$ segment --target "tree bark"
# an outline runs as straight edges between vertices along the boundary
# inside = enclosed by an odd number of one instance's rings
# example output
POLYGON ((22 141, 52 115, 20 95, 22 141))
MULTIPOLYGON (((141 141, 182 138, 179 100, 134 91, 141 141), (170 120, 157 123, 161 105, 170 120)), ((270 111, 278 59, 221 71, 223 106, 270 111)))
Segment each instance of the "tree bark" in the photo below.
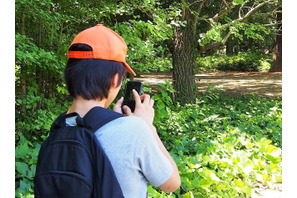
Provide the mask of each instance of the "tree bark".
MULTIPOLYGON (((22 95, 26 95, 27 93, 27 87, 26 76, 27 70, 26 72, 25 64, 22 64, 21 67, 21 73, 20 77, 21 79, 21 83, 22 95)), ((21 32, 24 36, 25 34, 25 18, 23 15, 21 18, 22 25, 21 28, 21 32)))
POLYGON ((174 29, 174 37, 172 54, 173 64, 173 84, 174 88, 177 92, 176 95, 179 100, 183 103, 190 103, 195 101, 197 90, 195 82, 195 75, 194 71, 197 46, 196 32, 197 16, 191 13, 189 9, 186 7, 183 11, 182 21, 185 20, 187 21, 187 25, 185 27, 179 26, 174 29))
POLYGON ((227 40, 226 45, 226 55, 233 55, 233 36, 232 36, 227 40))
POLYGON ((48 82, 49 80, 48 85, 48 97, 50 98, 54 97, 54 77, 52 73, 50 74, 49 75, 48 82))
MULTIPOLYGON (((282 26, 280 23, 278 26, 278 33, 275 38, 274 41, 274 46, 273 61, 270 69, 269 72, 282 72, 282 26)), ((279 12, 277 14, 277 21, 281 21, 282 19, 282 14, 283 13, 279 12)))

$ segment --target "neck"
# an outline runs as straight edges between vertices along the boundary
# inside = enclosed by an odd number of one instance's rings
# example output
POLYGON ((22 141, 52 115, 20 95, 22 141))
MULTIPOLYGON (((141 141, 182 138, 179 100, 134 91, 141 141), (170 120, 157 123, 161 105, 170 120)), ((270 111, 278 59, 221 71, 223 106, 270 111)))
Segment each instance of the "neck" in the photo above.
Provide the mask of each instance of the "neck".
POLYGON ((106 99, 100 100, 86 100, 81 97, 82 96, 78 96, 78 97, 74 99, 72 104, 67 113, 71 113, 75 112, 79 114, 80 116, 84 116, 88 111, 94 107, 99 106, 105 108, 106 108, 106 99))

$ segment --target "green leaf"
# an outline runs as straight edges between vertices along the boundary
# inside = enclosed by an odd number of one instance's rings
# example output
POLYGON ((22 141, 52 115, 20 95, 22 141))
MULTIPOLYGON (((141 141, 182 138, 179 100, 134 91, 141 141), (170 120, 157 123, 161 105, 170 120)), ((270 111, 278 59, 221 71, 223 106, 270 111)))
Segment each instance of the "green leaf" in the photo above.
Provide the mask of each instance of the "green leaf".
POLYGON ((268 146, 272 141, 268 139, 264 138, 262 138, 259 144, 264 146, 268 146))
POLYGON ((15 149, 15 157, 20 159, 24 159, 29 155, 27 154, 31 151, 30 150, 28 146, 27 142, 26 142, 22 144, 17 146, 15 149))
POLYGON ((157 105, 159 109, 164 109, 165 107, 165 106, 164 102, 160 101, 159 100, 157 105))
POLYGON ((188 192, 181 197, 185 198, 194 198, 194 197, 191 191, 189 192, 188 192))
POLYGON ((240 192, 245 193, 249 195, 251 195, 251 188, 241 181, 236 179, 234 179, 233 184, 235 185, 235 189, 236 189, 240 192))
POLYGON ((210 188, 211 182, 209 180, 205 179, 201 179, 200 182, 200 187, 204 189, 208 192, 210 192, 209 186, 210 188))
POLYGON ((24 179, 20 181, 20 185, 18 189, 17 190, 22 193, 26 193, 27 192, 31 189, 31 185, 32 183, 26 179, 24 179))
POLYGON ((15 163, 16 167, 16 171, 20 172, 22 177, 26 176, 27 174, 28 169, 29 171, 28 165, 22 162, 17 162, 15 163))
POLYGON ((220 178, 217 177, 216 174, 212 173, 210 173, 210 177, 213 181, 218 182, 220 182, 220 178))
POLYGON ((265 158, 275 164, 277 164, 281 162, 282 161, 281 157, 277 154, 265 154, 265 158))

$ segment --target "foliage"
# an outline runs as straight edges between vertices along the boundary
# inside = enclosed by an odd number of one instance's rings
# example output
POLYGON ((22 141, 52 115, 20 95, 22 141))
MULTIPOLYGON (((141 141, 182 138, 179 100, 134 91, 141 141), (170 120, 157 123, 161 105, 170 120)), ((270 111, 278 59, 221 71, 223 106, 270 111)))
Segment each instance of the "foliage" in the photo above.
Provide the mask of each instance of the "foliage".
POLYGON ((15 153, 15 157, 16 161, 15 166, 16 171, 15 175, 16 181, 16 186, 15 197, 29 197, 34 193, 33 188, 33 181, 35 174, 37 159, 40 147, 40 144, 36 143, 33 143, 27 140, 21 133, 17 133, 16 136, 16 141, 18 141, 18 145, 16 146, 15 153))
POLYGON ((37 159, 37 157, 41 144, 46 138, 51 125, 55 118, 61 113, 66 110, 70 103, 61 99, 56 98, 52 98, 48 99, 38 95, 37 87, 28 87, 28 94, 24 97, 19 97, 16 102, 16 122, 15 126, 16 134, 15 142, 16 140, 15 157, 15 179, 16 197, 30 197, 31 194, 33 194, 33 179, 35 175, 35 171, 37 159), (19 110, 20 108, 24 108, 25 113, 21 113, 19 110))
POLYGON ((210 97, 204 96, 196 100, 196 104, 189 104, 183 105, 177 104, 173 104, 169 96, 173 91, 168 83, 159 86, 159 92, 154 95, 156 111, 155 124, 162 140, 169 151, 174 158, 178 166, 180 172, 182 183, 180 190, 170 195, 163 192, 160 192, 158 188, 149 187, 149 197, 250 197, 256 183, 272 188, 275 183, 282 182, 282 169, 281 164, 282 156, 281 152, 282 142, 282 123, 281 119, 282 113, 281 99, 271 99, 252 96, 246 96, 232 97, 220 96, 218 92, 212 94, 218 97, 210 97), (168 97, 164 97, 166 91, 168 97))
MULTIPOLYGON (((249 197, 254 189, 255 184, 260 184, 272 188, 274 184, 282 181, 281 153, 282 141, 282 108, 281 99, 262 98, 253 96, 223 97, 217 91, 198 98, 194 104, 181 105, 173 101, 175 91, 167 80, 165 84, 161 84, 157 87, 158 91, 153 97, 155 101, 155 125, 165 146, 170 152, 178 166, 182 181, 182 186, 178 191, 172 194, 167 194, 152 186, 148 188, 149 197, 206 197, 249 197)), ((30 197, 33 192, 33 178, 36 165, 37 156, 42 140, 29 136, 30 140, 24 137, 21 129, 32 131, 39 127, 44 139, 50 123, 63 107, 56 104, 48 105, 48 109, 34 114, 32 118, 39 118, 36 122, 32 119, 28 119, 27 122, 17 122, 16 147, 16 197, 30 197)), ((50 104, 54 101, 46 101, 50 104)))
MULTIPOLYGON (((196 36, 193 35, 193 41, 197 47, 199 41, 194 38, 201 34, 205 36, 200 38, 201 44, 208 44, 214 41, 221 41, 225 37, 229 30, 238 38, 243 35, 254 40, 263 40, 271 45, 275 31, 274 25, 273 11, 278 5, 278 1, 274 1, 260 9, 253 10, 254 7, 263 1, 231 1, 226 3, 220 2, 214 5, 211 0, 203 4, 199 1, 152 1, 145 0, 141 1, 132 0, 120 1, 95 1, 87 0, 81 1, 41 0, 37 1, 27 0, 18 0, 15 5, 16 9, 16 95, 25 94, 27 87, 37 85, 40 89, 39 93, 51 98, 57 93, 56 86, 62 85, 62 71, 66 61, 66 51, 74 35, 86 28, 98 23, 102 23, 119 33, 126 41, 128 45, 128 52, 127 61, 137 72, 166 71, 174 69, 172 54, 174 48, 173 41, 175 40, 174 31, 186 27, 189 23, 185 17, 185 10, 201 4, 201 13, 191 9, 192 14, 196 15, 198 23, 196 36), (238 14, 244 16, 252 10, 256 17, 249 17, 239 21, 238 14), (265 27, 261 24, 270 24, 265 27), (258 17, 265 14, 266 17, 258 17), (273 36, 267 37, 267 33, 273 36)), ((253 47, 261 45, 244 38, 246 46, 253 47)), ((264 47, 262 42, 260 49, 264 47)))
MULTIPOLYGON (((42 0, 35 1, 29 0, 16 0, 15 5, 16 12, 15 27, 15 77, 16 95, 15 100, 16 136, 15 140, 16 148, 15 180, 16 197, 31 197, 33 192, 33 186, 32 182, 36 164, 36 159, 41 143, 45 138, 52 122, 56 117, 69 106, 70 99, 67 93, 62 75, 66 60, 66 52, 69 45, 76 34, 86 28, 102 23, 119 33, 124 38, 128 45, 128 52, 127 61, 137 72, 166 71, 173 69, 172 56, 172 43, 175 29, 187 27, 188 23, 183 19, 184 9, 188 9, 190 5, 188 1, 177 2, 173 1, 146 0, 140 1, 133 0, 119 1, 96 1, 86 0, 82 1, 42 0)), ((226 158, 240 151, 239 147, 240 143, 235 141, 233 137, 240 137, 247 142, 254 141, 252 146, 242 145, 243 152, 260 154, 259 163, 264 165, 273 161, 273 168, 267 167, 267 177, 258 171, 257 180, 262 176, 262 183, 269 184, 275 180, 279 167, 277 151, 272 145, 281 148, 281 120, 280 100, 254 98, 221 98, 214 93, 202 98, 192 105, 181 105, 174 102, 176 93, 169 82, 158 87, 158 93, 153 97, 156 101, 156 116, 155 123, 166 145, 178 162, 183 180, 183 188, 174 195, 161 195, 175 197, 180 194, 184 197, 190 197, 199 193, 221 193, 213 189, 213 185, 205 183, 204 187, 196 188, 198 182, 206 180, 216 183, 217 177, 223 182, 223 178, 215 171, 219 170, 225 174, 224 178, 228 178, 232 187, 241 189, 242 193, 249 194, 245 186, 250 186, 250 181, 242 180, 235 171, 237 164, 228 164, 233 168, 229 168, 232 173, 226 173, 227 169, 216 161, 210 163, 217 163, 217 169, 205 166, 206 161, 201 161, 200 157, 212 156, 213 149, 226 149, 226 158), (204 171, 209 171, 214 173, 202 180, 203 174, 200 169, 191 167, 188 163, 196 164, 190 160, 198 155, 204 171), (260 144, 263 136, 268 148, 267 153, 260 144), (233 150, 222 146, 228 144, 239 145, 233 150), (233 131, 235 136, 227 135, 233 131), (196 178, 197 174, 202 176, 196 178), (226 139, 230 139, 229 144, 226 139), (221 105, 216 103, 220 101, 221 105), (230 180, 231 176, 235 178, 230 180)), ((243 39, 247 46, 252 46, 258 50, 272 42, 273 35, 267 38, 267 33, 274 33, 274 17, 258 17, 273 10, 278 4, 271 4, 267 7, 259 10, 255 18, 232 24, 233 20, 238 16, 238 10, 248 8, 264 1, 238 1, 230 1, 225 8, 222 2, 215 4, 211 1, 207 1, 200 13, 192 12, 198 16, 197 35, 203 32, 206 36, 201 41, 205 44, 215 41, 221 41, 229 29, 238 39, 244 33, 250 38, 262 41, 261 45, 256 42, 252 44, 250 40, 243 39), (225 12, 221 9, 237 8, 235 12, 225 12), (217 14, 222 14, 220 20, 213 20, 217 14), (265 23, 270 25, 262 27, 265 23), (223 24, 231 24, 227 27, 223 24)), ((211 57, 199 58, 196 62, 200 69, 250 70, 257 69, 260 64, 270 67, 271 58, 266 58, 259 55, 241 55, 232 57, 211 57)), ((149 194, 155 197, 161 193, 149 186, 149 194)), ((250 52, 256 52, 251 48, 250 52)), ((223 155, 216 153, 219 157, 223 155)), ((145 89, 150 90, 146 85, 145 89)))
POLYGON ((127 54, 127 58, 128 64, 133 65, 133 69, 138 72, 147 72, 171 70, 172 66, 171 59, 166 53, 167 49, 159 42, 168 38, 168 36, 164 29, 160 28, 158 25, 154 25, 150 22, 131 20, 116 25, 116 30, 123 38, 129 47, 127 54))
POLYGON ((216 56, 198 57, 196 61, 197 66, 196 71, 240 71, 245 72, 256 71, 267 72, 269 69, 271 65, 272 61, 272 56, 270 55, 260 54, 246 53, 242 53, 242 54, 230 56, 226 55, 220 56, 216 56))

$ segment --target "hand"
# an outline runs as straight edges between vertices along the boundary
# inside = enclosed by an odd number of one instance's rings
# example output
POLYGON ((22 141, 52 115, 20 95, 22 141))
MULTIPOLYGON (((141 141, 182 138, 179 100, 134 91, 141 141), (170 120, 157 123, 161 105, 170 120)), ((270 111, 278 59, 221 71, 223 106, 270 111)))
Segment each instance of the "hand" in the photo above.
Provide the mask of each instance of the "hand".
POLYGON ((154 110, 153 106, 154 104, 154 100, 149 98, 151 97, 150 96, 146 94, 139 96, 137 92, 133 89, 132 91, 134 96, 135 104, 135 109, 133 113, 132 113, 130 108, 128 106, 124 105, 123 108, 124 111, 127 116, 135 116, 143 118, 150 127, 153 123, 154 117, 154 110), (140 101, 143 100, 143 102, 140 101))
POLYGON ((114 107, 113 106, 113 111, 117 112, 118 113, 122 114, 122 110, 121 107, 124 99, 122 96, 116 103, 114 107))

